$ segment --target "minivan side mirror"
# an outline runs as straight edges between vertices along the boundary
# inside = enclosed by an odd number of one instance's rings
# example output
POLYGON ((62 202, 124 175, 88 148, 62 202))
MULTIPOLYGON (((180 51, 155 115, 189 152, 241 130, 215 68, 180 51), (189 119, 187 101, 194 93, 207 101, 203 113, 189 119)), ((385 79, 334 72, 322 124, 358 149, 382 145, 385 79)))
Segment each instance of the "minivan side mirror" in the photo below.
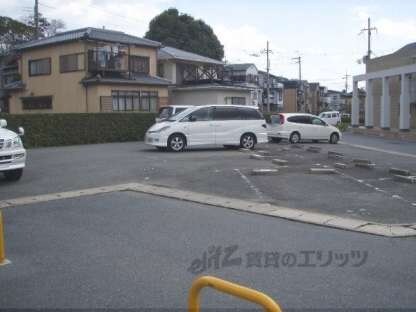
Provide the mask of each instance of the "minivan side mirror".
POLYGON ((25 131, 23 127, 19 127, 18 130, 18 135, 21 137, 23 137, 25 133, 25 131))
POLYGON ((197 119, 196 117, 191 115, 188 119, 190 122, 194 122, 198 120, 197 119))
POLYGON ((4 119, 0 119, 0 128, 6 128, 7 126, 7 121, 4 119))

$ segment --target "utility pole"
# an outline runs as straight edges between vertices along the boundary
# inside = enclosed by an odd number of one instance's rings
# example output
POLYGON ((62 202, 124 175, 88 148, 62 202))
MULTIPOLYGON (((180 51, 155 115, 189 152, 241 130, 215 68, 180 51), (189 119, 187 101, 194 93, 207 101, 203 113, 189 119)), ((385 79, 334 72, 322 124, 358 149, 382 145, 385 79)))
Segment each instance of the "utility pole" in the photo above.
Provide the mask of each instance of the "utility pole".
POLYGON ((360 32, 359 35, 364 34, 362 33, 367 32, 368 40, 368 49, 367 53, 366 60, 369 60, 371 57, 372 52, 371 47, 371 41, 372 31, 376 31, 377 33, 377 28, 375 27, 371 27, 371 19, 369 16, 368 21, 368 23, 367 28, 363 28, 360 32))
POLYGON ((270 58, 269 54, 272 53, 273 53, 273 51, 269 49, 269 41, 267 41, 266 49, 262 51, 261 52, 261 53, 266 54, 266 63, 267 61, 266 69, 267 73, 266 80, 266 88, 267 96, 266 100, 267 108, 267 112, 269 112, 271 111, 270 106, 270 58))
POLYGON ((347 73, 349 72, 346 72, 345 76, 343 78, 345 81, 345 93, 348 93, 348 88, 349 86, 348 84, 349 78, 352 76, 347 73))
POLYGON ((35 0, 34 13, 35 32, 35 39, 38 39, 39 37, 39 11, 38 6, 39 8, 38 1, 39 0, 35 0))
POLYGON ((299 56, 291 59, 295 61, 295 64, 298 64, 299 70, 299 85, 301 96, 302 97, 298 97, 298 111, 301 111, 304 100, 304 93, 302 79, 302 58, 303 57, 299 56))

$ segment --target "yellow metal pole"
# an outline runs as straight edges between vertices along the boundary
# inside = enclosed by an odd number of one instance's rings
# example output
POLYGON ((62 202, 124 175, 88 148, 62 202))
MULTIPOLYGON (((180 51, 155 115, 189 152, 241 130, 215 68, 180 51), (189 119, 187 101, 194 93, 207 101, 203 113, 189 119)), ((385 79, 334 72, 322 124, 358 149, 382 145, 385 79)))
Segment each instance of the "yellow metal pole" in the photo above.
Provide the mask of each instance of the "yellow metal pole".
POLYGON ((204 276, 195 280, 192 285, 189 293, 188 304, 189 312, 200 312, 200 291, 205 287, 210 287, 215 289, 221 292, 255 303, 262 306, 265 311, 272 312, 282 312, 281 308, 275 301, 265 294, 255 290, 233 283, 215 277, 209 276, 204 276))
POLYGON ((0 265, 1 265, 6 263, 5 252, 4 235, 3 224, 3 220, 2 213, 0 210, 0 265))

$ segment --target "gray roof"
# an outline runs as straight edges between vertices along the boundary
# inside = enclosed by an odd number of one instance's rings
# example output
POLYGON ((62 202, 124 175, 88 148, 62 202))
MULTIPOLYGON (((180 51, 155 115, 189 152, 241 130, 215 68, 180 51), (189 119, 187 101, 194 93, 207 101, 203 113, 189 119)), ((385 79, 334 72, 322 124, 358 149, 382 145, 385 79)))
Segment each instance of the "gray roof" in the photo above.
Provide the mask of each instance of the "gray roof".
POLYGON ((245 71, 250 67, 252 66, 257 67, 254 64, 250 63, 244 63, 242 64, 228 64, 224 67, 228 70, 239 71, 245 71))
POLYGON ((147 76, 137 76, 131 79, 123 78, 117 78, 103 77, 95 76, 95 77, 83 79, 82 82, 84 84, 116 84, 121 85, 119 84, 136 85, 150 85, 167 86, 171 84, 168 80, 157 77, 147 76))
POLYGON ((176 60, 192 62, 201 63, 212 64, 223 65, 225 64, 221 61, 207 57, 197 54, 179 49, 167 46, 162 48, 158 51, 158 59, 163 60, 172 60, 170 59, 176 60))
POLYGON ((218 90, 227 91, 225 90, 232 91, 240 91, 249 92, 253 89, 252 88, 244 86, 238 85, 224 85, 216 83, 209 83, 205 84, 194 85, 184 86, 178 86, 173 88, 172 91, 188 91, 209 90, 218 90))
POLYGON ((138 37, 130 35, 120 31, 117 31, 88 27, 86 28, 78 29, 59 33, 53 36, 48 37, 24 43, 16 46, 16 50, 20 50, 59 43, 77 40, 98 40, 110 42, 114 42, 126 44, 131 44, 143 46, 156 47, 160 47, 161 43, 143 38, 138 37))

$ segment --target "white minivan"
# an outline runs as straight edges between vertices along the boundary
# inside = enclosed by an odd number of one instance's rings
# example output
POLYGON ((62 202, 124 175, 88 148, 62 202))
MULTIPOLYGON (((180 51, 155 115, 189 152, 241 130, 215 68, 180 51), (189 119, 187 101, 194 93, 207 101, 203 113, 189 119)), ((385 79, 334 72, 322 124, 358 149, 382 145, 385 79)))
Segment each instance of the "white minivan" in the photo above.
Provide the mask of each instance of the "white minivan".
POLYGON ((231 105, 205 105, 191 107, 180 113, 171 117, 165 121, 153 125, 147 132, 145 138, 145 143, 156 147, 159 149, 167 149, 172 151, 179 152, 188 147, 208 146, 241 147, 249 149, 253 149, 257 143, 264 143, 268 142, 266 121, 260 111, 254 107, 231 105))
POLYGON ((341 116, 340 112, 336 111, 330 111, 326 112, 323 112, 318 116, 327 123, 331 125, 335 126, 341 122, 341 116))
POLYGON ((24 129, 20 127, 17 133, 6 129, 7 125, 7 121, 3 119, 0 119, 0 172, 3 172, 6 180, 12 181, 16 181, 20 179, 22 175, 26 160, 26 151, 23 146, 23 144, 20 137, 24 135, 24 129))
POLYGON ((310 114, 296 113, 283 113, 271 116, 271 124, 269 128, 269 137, 271 141, 278 142, 285 138, 294 144, 298 143, 302 140, 307 140, 318 141, 323 140, 328 141, 332 144, 336 144, 341 138, 341 133, 339 129, 327 123, 318 117, 310 114))

